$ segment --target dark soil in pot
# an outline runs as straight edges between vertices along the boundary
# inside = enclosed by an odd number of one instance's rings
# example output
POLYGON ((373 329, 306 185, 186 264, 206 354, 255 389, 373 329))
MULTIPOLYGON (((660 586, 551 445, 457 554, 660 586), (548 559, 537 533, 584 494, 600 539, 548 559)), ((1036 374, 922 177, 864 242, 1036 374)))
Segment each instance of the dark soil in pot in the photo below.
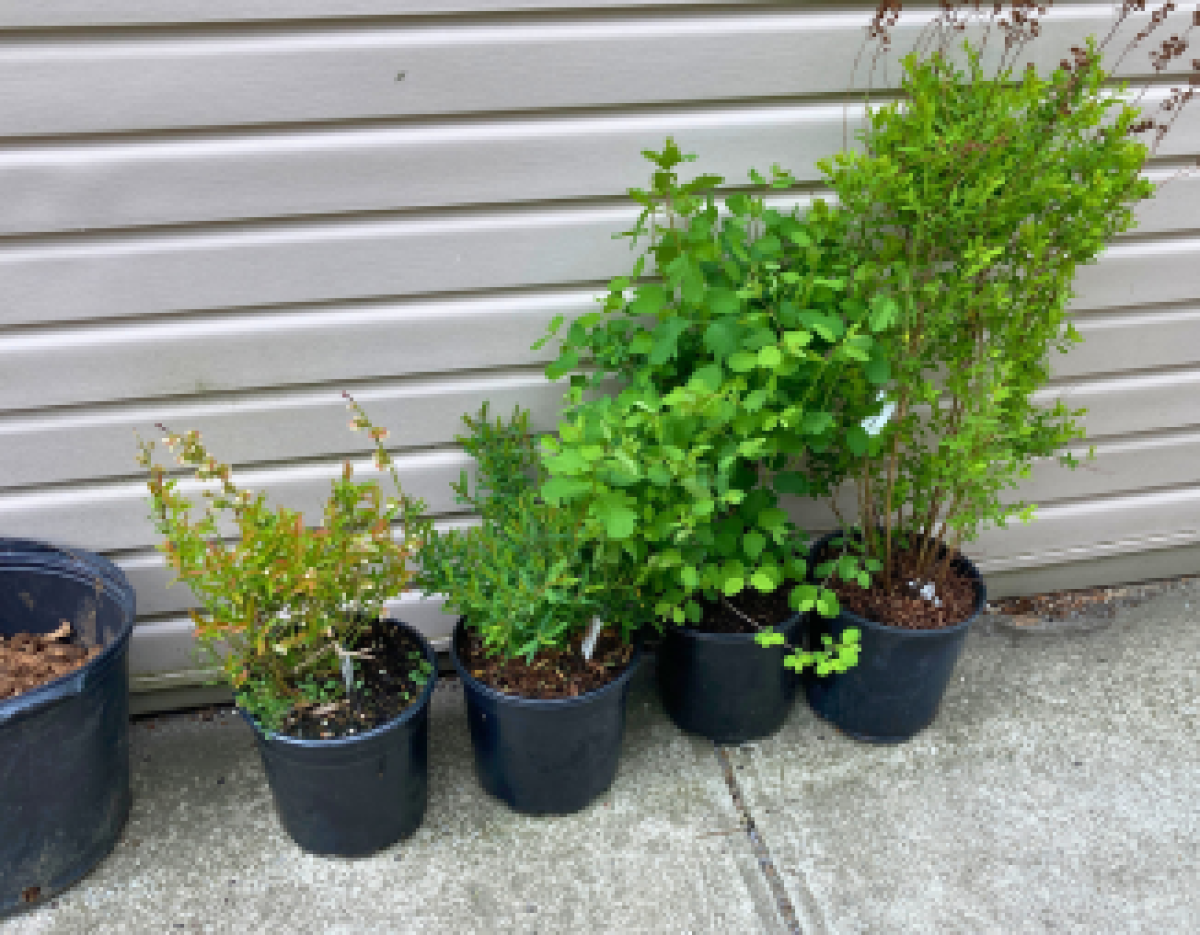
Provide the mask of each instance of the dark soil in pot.
MULTIPOLYGON (((948 563, 951 574, 938 580, 934 593, 941 606, 918 592, 925 583, 899 575, 891 592, 862 590, 857 584, 833 584, 843 605, 837 618, 827 619, 812 613, 807 638, 814 645, 824 633, 839 639, 845 628, 857 627, 862 635, 858 664, 846 672, 820 677, 806 671, 804 681, 807 698, 813 710, 846 734, 871 743, 898 743, 907 740, 933 722, 972 623, 986 604, 986 589, 977 568, 961 554, 948 563), (855 612, 854 607, 869 608, 887 615, 896 623, 882 622, 855 612)), ((836 534, 831 534, 813 545, 814 564, 820 563, 836 534)))
POLYGON ((838 596, 840 605, 857 616, 895 627, 928 630, 954 626, 965 621, 977 612, 978 595, 976 589, 978 574, 972 575, 959 563, 938 564, 937 573, 932 581, 918 572, 918 548, 914 542, 907 547, 897 547, 892 550, 895 574, 888 588, 877 574, 869 588, 863 588, 855 582, 847 582, 835 577, 828 585, 838 596), (931 584, 934 599, 922 596, 921 589, 931 584))
POLYGON ((584 808, 609 788, 617 773, 623 737, 629 682, 640 661, 640 651, 601 634, 591 664, 584 661, 575 646, 565 652, 546 654, 533 667, 516 660, 501 664, 484 656, 477 638, 459 620, 452 643, 452 661, 463 683, 477 775, 484 789, 519 812, 530 814, 568 814, 584 808), (506 691, 520 685, 543 697, 527 697, 506 691), (497 687, 484 683, 485 678, 495 679, 497 687))
POLYGON ((101 556, 29 541, 0 539, 0 639, 23 655, 32 648, 29 661, 46 654, 37 648, 55 645, 69 657, 84 653, 82 665, 65 659, 34 686, 18 671, 21 693, 0 700, 0 917, 49 899, 78 880, 110 852, 124 824, 131 804, 128 746, 128 646, 135 615, 135 595, 121 571, 101 556))
POLYGON ((296 708, 280 728, 280 733, 296 739, 328 739, 358 734, 371 730, 396 718, 420 696, 433 669, 428 663, 424 641, 417 633, 390 621, 376 621, 353 650, 362 655, 354 660, 355 676, 361 683, 344 702, 325 704, 306 702, 296 708))
POLYGON ((0 700, 19 695, 75 671, 100 654, 100 647, 87 647, 76 641, 70 624, 64 622, 53 634, 17 633, 6 637, 0 632, 0 700))
POLYGON ((427 805, 429 704, 436 681, 436 655, 428 642, 412 627, 396 621, 381 621, 374 631, 390 626, 396 633, 377 636, 376 649, 383 647, 398 655, 383 653, 370 661, 386 671, 384 682, 401 693, 387 700, 372 691, 382 680, 365 680, 360 703, 347 705, 340 713, 307 710, 297 720, 297 731, 318 733, 318 740, 264 732, 250 718, 281 824, 300 847, 314 854, 351 857, 369 855, 410 835, 421 825, 427 805), (416 670, 408 647, 417 646, 429 672, 424 684, 417 687, 409 673, 416 670), (369 729, 363 727, 398 706, 399 713, 369 729), (387 668, 399 663, 401 674, 397 680, 387 668), (320 737, 337 732, 340 736, 320 737))
POLYGON ((792 587, 788 584, 769 594, 747 591, 733 599, 724 598, 704 605, 704 616, 697 625, 668 628, 658 649, 657 678, 663 703, 676 726, 721 744, 742 744, 770 735, 781 727, 792 708, 800 679, 782 663, 788 651, 783 647, 762 648, 754 637, 763 628, 781 632, 790 646, 798 645, 803 617, 789 609, 786 598, 792 587))
POLYGON ((581 651, 582 638, 577 638, 571 646, 562 650, 544 649, 528 664, 522 659, 505 659, 485 653, 482 638, 474 632, 465 631, 460 645, 462 662, 471 675, 490 688, 503 693, 531 699, 571 698, 602 688, 622 674, 634 651, 633 646, 622 643, 615 634, 604 630, 598 637, 590 659, 585 659, 581 651))

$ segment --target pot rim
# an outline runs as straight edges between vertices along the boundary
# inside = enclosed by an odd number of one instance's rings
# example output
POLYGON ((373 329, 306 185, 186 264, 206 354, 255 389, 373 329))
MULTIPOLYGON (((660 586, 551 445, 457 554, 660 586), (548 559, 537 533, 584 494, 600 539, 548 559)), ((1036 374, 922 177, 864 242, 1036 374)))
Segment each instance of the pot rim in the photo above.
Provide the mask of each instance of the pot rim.
POLYGON ((16 570, 44 570, 48 573, 84 584, 101 585, 105 595, 123 609, 131 611, 116 636, 100 649, 99 653, 80 667, 11 698, 0 700, 1 721, 5 721, 28 709, 38 709, 70 695, 82 694, 99 677, 106 673, 116 659, 126 652, 136 621, 136 594, 121 569, 108 559, 83 549, 70 549, 39 540, 0 537, 0 573, 16 570))
POLYGON ((428 703, 438 679, 438 663, 437 656, 428 639, 412 625, 395 618, 381 617, 380 622, 393 624, 416 636, 427 659, 433 666, 430 676, 418 698, 404 709, 395 717, 365 732, 336 738, 316 739, 295 738, 284 734, 264 730, 247 711, 235 702, 236 710, 250 725, 257 735, 268 742, 294 748, 344 749, 362 743, 368 742, 417 715, 428 703))
POLYGON ((591 703, 610 691, 616 691, 628 681, 637 669, 643 657, 643 648, 636 643, 632 643, 633 651, 621 674, 603 686, 575 697, 539 699, 501 692, 476 678, 463 666, 457 651, 458 638, 466 631, 465 616, 459 616, 450 641, 450 657, 457 673, 465 685, 493 700, 516 706, 535 708, 554 708, 559 709, 591 703))
MULTIPOLYGON (((838 618, 820 618, 822 619, 845 619, 857 626, 859 625, 893 634, 903 634, 915 639, 932 638, 956 633, 966 628, 982 613, 986 603, 986 586, 981 573, 975 564, 961 552, 951 561, 964 563, 976 588, 976 602, 970 615, 964 620, 950 626, 928 629, 916 629, 889 624, 863 617, 847 609, 839 607, 838 618)), ((809 556, 834 537, 847 535, 846 530, 838 529, 827 533, 811 544, 809 551, 809 556)))

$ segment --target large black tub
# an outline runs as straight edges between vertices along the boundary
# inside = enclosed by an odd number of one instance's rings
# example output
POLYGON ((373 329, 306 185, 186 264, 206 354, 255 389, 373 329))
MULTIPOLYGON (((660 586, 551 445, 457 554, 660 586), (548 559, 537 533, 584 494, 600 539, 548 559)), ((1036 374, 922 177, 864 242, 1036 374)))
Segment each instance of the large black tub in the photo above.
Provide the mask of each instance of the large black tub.
POLYGON ((128 646, 135 615, 135 594, 120 570, 109 561, 91 553, 24 540, 0 539, 0 635, 53 633, 66 620, 84 645, 102 647, 102 651, 79 669, 31 691, 0 702, 0 918, 48 899, 77 881, 110 852, 127 818, 131 800, 128 746, 128 646))

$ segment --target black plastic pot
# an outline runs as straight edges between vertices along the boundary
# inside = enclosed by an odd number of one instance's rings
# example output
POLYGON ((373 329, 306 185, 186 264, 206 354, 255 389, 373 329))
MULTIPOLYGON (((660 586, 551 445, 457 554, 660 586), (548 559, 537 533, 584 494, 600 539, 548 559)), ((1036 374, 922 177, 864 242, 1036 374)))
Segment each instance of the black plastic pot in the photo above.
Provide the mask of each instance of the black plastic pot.
MULTIPOLYGON (((788 651, 783 647, 764 648, 758 645, 753 634, 708 633, 681 627, 669 627, 658 650, 657 673, 661 697, 669 715, 679 728, 703 736, 720 744, 739 744, 766 737, 780 728, 789 714, 799 686, 799 677, 782 663, 788 651)), ((791 646, 798 646, 803 616, 796 613, 773 629, 783 634, 791 646)))
MULTIPOLYGON (((905 742, 933 721, 967 637, 969 628, 986 603, 986 591, 979 570, 961 554, 951 564, 976 582, 976 601, 971 617, 955 626, 933 630, 915 630, 882 624, 843 610, 838 617, 830 619, 811 614, 811 635, 817 639, 825 632, 837 639, 847 627, 858 627, 861 633, 861 651, 857 665, 846 672, 820 677, 806 671, 805 689, 808 702, 815 712, 848 735, 867 742, 886 744, 905 742)), ((824 546, 839 533, 833 533, 815 543, 811 552, 819 556, 824 546)))
POLYGON ((85 645, 104 647, 102 652, 79 669, 24 694, 0 702, 0 917, 48 899, 80 879, 111 851, 126 820, 131 803, 128 743, 128 646, 135 615, 135 594, 119 568, 97 555, 25 540, 0 539, 0 633, 50 633, 67 620, 85 645))
POLYGON ((427 640, 410 625, 387 620, 418 639, 433 670, 419 698, 396 718, 363 734, 327 740, 306 740, 265 732, 243 711, 253 728, 279 818, 288 834, 303 850, 320 855, 351 857, 370 855, 412 834, 421 825, 427 805, 429 704, 437 678, 437 656, 427 640))
POLYGON ((532 699, 501 693, 474 678, 463 666, 459 649, 466 632, 461 617, 452 639, 451 658, 463 684, 477 775, 485 790, 519 812, 536 815, 578 812, 607 790, 616 776, 623 737, 628 687, 643 655, 637 647, 623 673, 604 687, 574 698, 532 699))

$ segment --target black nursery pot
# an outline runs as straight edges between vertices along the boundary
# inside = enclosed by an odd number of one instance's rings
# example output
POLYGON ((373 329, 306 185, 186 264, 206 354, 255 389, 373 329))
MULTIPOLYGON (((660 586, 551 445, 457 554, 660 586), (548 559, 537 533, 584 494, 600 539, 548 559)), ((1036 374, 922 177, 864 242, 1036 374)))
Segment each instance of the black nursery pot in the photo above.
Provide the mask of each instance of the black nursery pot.
POLYGON ((0 539, 0 634, 47 634, 67 620, 86 646, 103 646, 103 651, 80 668, 24 694, 0 702, 0 918, 48 899, 80 879, 111 851, 126 820, 131 803, 128 743, 128 646, 135 615, 135 593, 120 570, 109 561, 91 553, 24 540, 0 539))
POLYGON ((573 698, 531 699, 499 692, 474 678, 462 665, 460 648, 465 637, 464 621, 460 618, 454 632, 451 648, 452 661, 463 684, 477 775, 485 790, 519 812, 536 815, 563 815, 581 810, 608 789, 616 776, 624 733, 627 695, 630 681, 641 660, 641 650, 636 648, 622 675, 601 688, 573 698))
MULTIPOLYGON (((788 651, 783 647, 762 648, 752 634, 707 633, 684 627, 669 627, 658 650, 657 675, 662 700, 672 720, 683 730, 703 736, 719 744, 740 744, 771 735, 783 725, 794 702, 799 682, 797 675, 782 663, 788 651)), ((796 613, 773 629, 783 634, 790 645, 798 646, 803 616, 796 613)))
MULTIPOLYGON (((967 637, 970 626, 986 604, 986 589, 976 565, 961 555, 952 560, 952 566, 975 581, 976 599, 970 618, 954 626, 932 630, 915 630, 882 624, 843 610, 837 618, 827 619, 812 613, 810 626, 817 641, 823 632, 838 639, 845 628, 858 627, 861 633, 861 649, 857 665, 846 672, 818 677, 808 670, 804 680, 807 699, 813 710, 846 734, 867 742, 888 744, 904 742, 933 722, 967 637)), ((820 555, 825 545, 841 533, 831 533, 814 544, 812 554, 820 555)))
POLYGON ((303 850, 319 855, 353 857, 370 855, 412 834, 422 822, 427 805, 429 704, 437 678, 437 656, 427 640, 412 627, 399 621, 388 621, 418 639, 432 670, 420 697, 396 718, 365 733, 328 740, 304 740, 264 731, 243 711, 254 730, 278 816, 289 835, 303 850))

